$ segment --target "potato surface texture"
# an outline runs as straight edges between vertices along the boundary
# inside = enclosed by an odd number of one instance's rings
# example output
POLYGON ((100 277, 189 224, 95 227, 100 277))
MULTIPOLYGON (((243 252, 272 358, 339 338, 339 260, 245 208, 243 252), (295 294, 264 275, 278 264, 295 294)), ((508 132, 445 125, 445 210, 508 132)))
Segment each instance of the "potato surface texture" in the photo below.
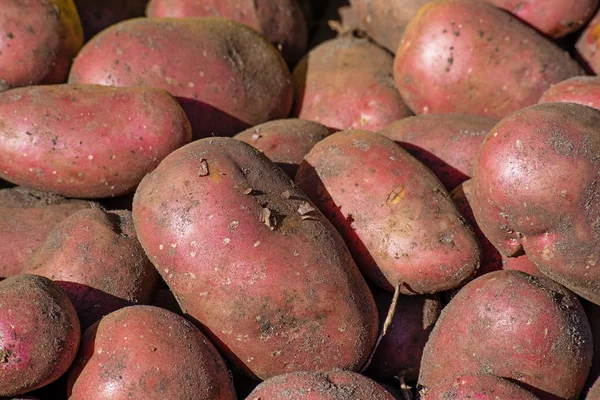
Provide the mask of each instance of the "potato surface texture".
POLYGON ((421 394, 420 399, 425 400, 473 399, 480 400, 538 400, 538 398, 516 384, 504 379, 491 375, 464 375, 453 379, 445 381, 435 386, 429 390, 424 390, 421 394))
POLYGON ((372 295, 338 233, 308 199, 278 167, 250 145, 231 138, 205 138, 183 147, 166 158, 157 169, 143 180, 135 194, 133 206, 134 223, 142 246, 177 298, 183 311, 199 322, 224 355, 240 368, 262 379, 297 370, 320 371, 338 368, 357 370, 362 367, 374 345, 378 329, 377 313, 372 295))
POLYGON ((565 80, 554 85, 544 92, 538 103, 564 102, 571 103, 575 103, 598 109, 600 109, 600 77, 594 76, 581 76, 565 80))

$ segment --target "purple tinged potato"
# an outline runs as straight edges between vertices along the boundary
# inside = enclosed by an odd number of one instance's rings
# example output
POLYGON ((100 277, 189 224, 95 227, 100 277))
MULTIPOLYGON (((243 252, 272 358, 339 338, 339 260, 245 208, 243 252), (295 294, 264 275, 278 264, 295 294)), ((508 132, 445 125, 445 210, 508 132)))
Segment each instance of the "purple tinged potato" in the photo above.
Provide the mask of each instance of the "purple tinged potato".
POLYGON ((150 86, 165 89, 177 98, 191 122, 194 138, 232 135, 250 127, 270 120, 288 117, 292 105, 293 93, 290 73, 280 53, 257 32, 237 22, 213 17, 195 18, 139 18, 113 25, 96 36, 85 45, 75 60, 69 76, 69 83, 89 83, 113 86, 150 86))
POLYGON ((177 299, 183 311, 199 323, 225 356, 240 369, 261 379, 296 371, 324 371, 336 368, 359 370, 365 364, 377 338, 378 316, 372 295, 339 234, 284 172, 257 150, 245 143, 231 138, 205 138, 183 147, 166 158, 156 170, 146 176, 136 191, 133 204, 133 216, 138 237, 147 254, 177 299))
POLYGON ((600 229, 600 189, 597 184, 597 176, 600 171, 597 156, 600 152, 600 111, 573 103, 546 103, 525 108, 502 120, 490 132, 481 148, 475 170, 475 182, 471 205, 480 228, 493 245, 506 257, 517 256, 524 252, 543 274, 560 283, 590 301, 600 305, 600 229))
POLYGON ((16 275, 0 282, 0 396, 12 396, 23 394, 46 385, 60 378, 67 370, 75 358, 80 340, 80 328, 75 310, 69 299, 61 289, 47 278, 30 275, 16 275))
POLYGON ((94 85, 55 85, 14 89, 0 94, 0 177, 14 183, 70 197, 87 198, 110 197, 132 192, 144 175, 154 169, 166 155, 191 140, 190 125, 183 111, 176 101, 164 90, 152 88, 119 88, 94 85))
POLYGON ((427 400, 472 399, 481 400, 540 400, 536 396, 512 382, 506 379, 491 375, 463 375, 456 378, 441 382, 429 389, 421 391, 420 400, 427 400))
POLYGON ((564 102, 575 103, 598 109, 600 109, 600 77, 594 76, 580 76, 565 80, 554 85, 544 92, 538 103, 564 102))

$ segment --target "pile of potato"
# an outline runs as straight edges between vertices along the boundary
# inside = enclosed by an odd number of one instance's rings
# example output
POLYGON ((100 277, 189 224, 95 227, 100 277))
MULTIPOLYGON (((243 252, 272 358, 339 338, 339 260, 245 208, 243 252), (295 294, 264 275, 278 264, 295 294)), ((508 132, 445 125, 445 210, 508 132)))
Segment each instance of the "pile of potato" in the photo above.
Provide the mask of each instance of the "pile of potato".
POLYGON ((600 400, 600 76, 600 0, 15 0, 0 0, 0 398, 39 400, 127 399, 272 400, 578 400, 600 400))

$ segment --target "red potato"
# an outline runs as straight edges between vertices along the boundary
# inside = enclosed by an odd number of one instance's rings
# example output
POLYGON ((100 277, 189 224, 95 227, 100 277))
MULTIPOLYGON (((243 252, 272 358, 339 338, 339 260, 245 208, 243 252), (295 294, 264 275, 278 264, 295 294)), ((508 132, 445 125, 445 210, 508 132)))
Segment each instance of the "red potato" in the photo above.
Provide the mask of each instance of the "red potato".
POLYGON ((343 36, 324 43, 312 50, 296 67, 293 73, 295 92, 295 106, 292 114, 298 118, 318 122, 330 128, 341 130, 355 128, 377 131, 397 120, 412 115, 394 86, 392 70, 393 57, 383 49, 365 39, 360 39, 349 36, 343 36))
POLYGON ((472 231, 465 223, 439 180, 423 165, 390 139, 367 131, 351 130, 334 134, 318 143, 305 158, 296 175, 298 185, 330 220, 342 235, 363 273, 378 286, 392 292, 400 282, 402 294, 420 294, 433 293, 458 287, 469 279, 479 267, 479 246, 472 231))
POLYGON ((448 190, 452 190, 471 177, 479 148, 489 131, 498 121, 490 118, 465 114, 434 114, 409 117, 393 123, 377 133, 392 139, 425 165, 432 170, 448 190))
POLYGON ((102 317, 121 308, 131 305, 149 303, 154 293, 158 280, 158 274, 146 256, 137 239, 130 211, 116 211, 106 212, 98 209, 80 210, 64 220, 52 231, 30 259, 23 272, 43 276, 53 280, 70 298, 77 312, 82 330, 86 329, 102 317))
POLYGON ((186 399, 211 400, 235 400, 236 396, 230 376, 223 360, 208 339, 191 323, 174 313, 153 306, 132 306, 113 312, 88 329, 83 336, 80 352, 68 376, 68 391, 70 400, 94 399, 99 400, 114 400, 137 399, 141 400, 186 399))
POLYGON ((600 77, 581 76, 565 80, 554 85, 544 92, 538 103, 565 102, 581 104, 590 107, 600 109, 600 77))
POLYGON ((181 19, 165 18, 141 18, 120 23, 105 30, 86 44, 75 60, 69 76, 69 83, 92 83, 113 86, 151 86, 165 89, 177 98, 190 120, 195 138, 217 135, 229 136, 255 125, 275 119, 287 117, 292 106, 293 92, 289 71, 278 51, 254 30, 234 21, 217 18, 206 17, 181 19))
POLYGON ((152 18, 161 17, 172 17, 179 18, 212 16, 217 17, 229 18, 250 27, 260 33, 282 52, 283 58, 293 67, 305 54, 308 42, 308 29, 301 5, 299 0, 150 0, 146 12, 147 16, 152 18))
POLYGON ((240 140, 249 144, 261 151, 272 161, 276 163, 289 176, 293 179, 300 164, 305 156, 312 148, 319 141, 330 135, 331 131, 324 126, 315 122, 296 119, 287 119, 283 120, 271 121, 254 127, 244 131, 234 136, 235 139, 240 140))
POLYGON ((598 74, 600 71, 600 54, 598 51, 598 46, 600 43, 600 11, 598 11, 582 33, 576 43, 577 54, 584 60, 594 73, 598 74))
POLYGON ((423 354, 419 383, 427 388, 460 375, 484 373, 510 379, 520 384, 542 399, 577 399, 583 387, 591 364, 593 348, 590 326, 583 309, 576 296, 550 279, 533 277, 517 271, 496 271, 477 278, 462 288, 444 309, 430 336, 423 354))
POLYGON ((600 111, 573 103, 546 103, 526 108, 504 119, 492 129, 481 148, 475 170, 475 185, 471 202, 474 214, 482 231, 494 246, 506 257, 518 256, 524 252, 542 273, 596 304, 600 304, 600 267, 596 264, 600 254, 600 237, 598 231, 600 211, 597 200, 600 195, 596 180, 599 171, 596 154, 600 153, 600 136, 597 131, 600 124, 600 111))
POLYGON ((377 311, 371 294, 342 239, 324 216, 315 209, 308 199, 278 167, 250 145, 231 138, 207 138, 191 143, 168 156, 155 171, 146 176, 136 191, 133 206, 134 221, 140 242, 178 301, 184 313, 197 320, 225 356, 240 369, 261 379, 299 370, 322 371, 337 368, 358 370, 363 367, 376 341, 378 329, 377 311))
POLYGON ((453 379, 442 382, 427 390, 421 391, 420 400, 438 400, 461 399, 494 400, 538 400, 538 398, 526 390, 514 383, 496 376, 488 375, 464 375, 453 379))
POLYGON ((144 175, 154 169, 166 155, 191 140, 191 129, 183 110, 171 96, 163 90, 151 88, 118 88, 93 85, 55 85, 16 89, 0 94, 0 176, 14 183, 70 197, 91 198, 115 196, 133 191, 144 175))
POLYGON ((541 273, 538 267, 525 255, 522 255, 518 257, 502 257, 502 269, 509 270, 515 270, 527 273, 527 274, 539 277, 545 277, 544 273, 541 273))
POLYGON ((61 83, 65 81, 73 59, 83 44, 83 33, 81 23, 76 9, 73 0, 3 0, 0 12, 0 92, 16 87, 40 84, 52 84, 61 83))
POLYGON ((319 373, 299 372, 280 375, 261 383, 245 400, 286 400, 291 399, 316 400, 394 400, 393 396, 379 384, 359 374, 347 371, 336 370, 331 372, 319 373))
POLYGON ((56 195, 16 187, 11 189, 0 190, 0 247, 0 277, 6 277, 19 274, 23 269, 34 252, 44 241, 52 229, 70 215, 80 210, 87 209, 97 205, 91 202, 80 200, 66 199, 56 195))
POLYGON ((581 67, 556 45, 510 15, 487 3, 467 0, 434 0, 424 6, 408 25, 402 42, 396 54, 394 69, 395 81, 399 91, 406 103, 416 114, 463 113, 499 118, 537 102, 544 91, 553 84, 583 73, 581 67))
POLYGON ((75 311, 70 301, 63 291, 47 278, 29 275, 16 275, 0 282, 0 396, 16 396, 44 386, 56 380, 65 373, 75 358, 80 340, 80 328, 75 311))
POLYGON ((81 19, 86 41, 95 35, 108 27, 124 20, 144 16, 146 7, 148 0, 74 0, 81 19))

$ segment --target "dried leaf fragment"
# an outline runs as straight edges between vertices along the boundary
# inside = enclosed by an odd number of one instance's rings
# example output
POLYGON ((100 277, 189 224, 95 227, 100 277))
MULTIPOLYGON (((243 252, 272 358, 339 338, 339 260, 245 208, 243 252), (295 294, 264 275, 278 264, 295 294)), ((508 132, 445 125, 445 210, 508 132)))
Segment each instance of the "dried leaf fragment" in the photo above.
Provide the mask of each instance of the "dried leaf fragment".
POLYGON ((307 202, 303 202, 298 208, 298 213, 301 215, 305 215, 315 211, 315 209, 312 205, 307 202))
POLYGON ((402 185, 393 189, 388 196, 386 203, 390 207, 399 203, 404 197, 405 191, 405 187, 402 185))
POLYGON ((260 218, 261 222, 268 226, 272 231, 275 227, 275 223, 274 220, 273 215, 270 209, 265 207, 266 208, 262 208, 260 218))
POLYGON ((198 176, 205 176, 209 175, 209 169, 207 161, 203 158, 200 161, 200 166, 198 172, 198 176))

